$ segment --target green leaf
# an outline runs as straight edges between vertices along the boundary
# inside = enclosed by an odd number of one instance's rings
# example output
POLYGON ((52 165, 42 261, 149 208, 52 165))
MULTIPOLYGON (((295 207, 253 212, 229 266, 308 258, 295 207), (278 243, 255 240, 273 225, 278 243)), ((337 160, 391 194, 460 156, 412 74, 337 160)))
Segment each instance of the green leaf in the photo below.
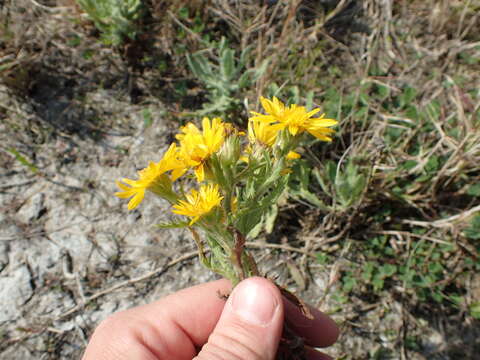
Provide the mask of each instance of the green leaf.
POLYGON ((441 112, 441 107, 440 103, 436 100, 434 100, 426 106, 426 113, 429 118, 433 120, 437 120, 440 116, 441 112))
POLYGON ((312 172, 317 182, 320 186, 323 192, 328 195, 331 196, 330 189, 329 185, 328 187, 327 185, 323 178, 324 176, 326 177, 324 173, 321 174, 319 170, 316 167, 312 172))
POLYGON ((425 174, 421 176, 416 179, 417 182, 424 182, 430 180, 432 177, 433 176, 429 174, 425 174))
POLYGON ((289 91, 290 93, 289 105, 294 104, 298 104, 300 101, 300 92, 299 87, 295 85, 295 86, 290 87, 289 91))
POLYGON ((402 169, 409 170, 415 167, 418 163, 417 161, 413 160, 406 160, 401 166, 402 169))
POLYGON ((154 225, 156 226, 163 229, 183 228, 189 226, 190 221, 179 221, 177 222, 161 223, 154 225))
POLYGON ((189 15, 189 11, 188 7, 181 7, 178 12, 179 18, 184 19, 188 19, 189 15))
POLYGON ((432 262, 428 264, 428 269, 430 273, 435 274, 441 275, 442 274, 444 269, 441 263, 437 262, 432 262))
POLYGON ((439 302, 439 303, 443 301, 444 297, 445 296, 441 293, 442 292, 435 291, 431 292, 431 295, 433 299, 437 302, 439 302))
POLYGON ((476 319, 480 319, 480 302, 477 301, 477 302, 472 303, 469 307, 469 312, 472 317, 476 319))
POLYGON ((301 189, 301 190, 294 193, 293 195, 297 196, 305 200, 313 205, 318 207, 319 208, 324 210, 328 210, 328 208, 323 201, 319 198, 313 193, 307 190, 303 189, 301 189))
POLYGON ((273 82, 271 82, 268 87, 267 92, 269 98, 271 98, 275 96, 278 97, 280 93, 281 90, 277 83, 273 82))
POLYGON ((328 179, 331 183, 335 183, 337 171, 337 164, 330 160, 329 159, 326 163, 326 172, 328 176, 328 179))
POLYGON ((371 281, 375 268, 375 264, 372 262, 366 262, 363 267, 363 271, 361 276, 364 281, 369 282, 371 281))
POLYGON ((256 81, 264 74, 267 69, 269 63, 269 59, 265 59, 260 66, 259 66, 254 69, 252 81, 256 81))
POLYGON ((227 41, 226 37, 222 36, 220 41, 218 45, 218 49, 220 54, 222 54, 227 48, 227 41))
POLYGON ((350 193, 349 197, 352 203, 353 202, 357 201, 363 190, 365 186, 366 182, 366 178, 363 174, 359 173, 359 168, 350 161, 347 166, 346 171, 346 179, 350 193))
POLYGON ((317 262, 321 264, 322 265, 324 265, 328 263, 330 259, 329 255, 325 253, 317 253, 316 256, 317 262))
POLYGON ((372 285, 375 291, 379 291, 379 290, 383 289, 384 284, 384 280, 380 275, 379 277, 378 275, 374 277, 372 281, 372 285))
POLYGON ((235 221, 234 226, 243 234, 250 238, 256 237, 262 229, 262 223, 263 209, 254 208, 256 209, 249 208, 249 209, 242 211, 237 212, 235 221))
POLYGON ((253 46, 254 45, 249 45, 244 48, 240 54, 239 65, 239 66, 244 67, 246 64, 252 48, 253 46))
POLYGON ((480 215, 475 215, 471 221, 470 223, 470 227, 464 230, 465 236, 473 240, 477 240, 480 239, 480 215))
POLYGON ((264 197, 261 201, 259 205, 263 209, 271 207, 274 203, 276 203, 278 199, 282 194, 286 187, 288 180, 288 176, 284 176, 286 177, 276 180, 278 181, 275 187, 271 188, 267 196, 264 197))
POLYGON ((417 94, 417 90, 416 89, 411 87, 407 87, 404 91, 402 95, 400 97, 400 107, 404 108, 407 105, 415 98, 417 94))
POLYGON ((436 172, 439 168, 439 160, 438 156, 434 155, 432 155, 428 160, 425 166, 425 170, 429 173, 433 173, 436 172))
POLYGON ((246 238, 251 239, 253 239, 257 238, 261 231, 263 226, 263 222, 260 217, 260 219, 259 221, 256 225, 252 226, 249 226, 250 229, 247 233, 246 238))
POLYGON ((390 91, 390 90, 388 87, 377 83, 376 86, 377 91, 380 98, 384 99, 389 95, 390 91))
POLYGON ((393 276, 397 271, 397 267, 395 265, 391 264, 384 264, 386 265, 382 265, 379 269, 379 274, 385 278, 393 276))
POLYGON ((144 121, 144 128, 147 128, 151 126, 153 122, 152 115, 150 109, 146 108, 144 108, 142 112, 143 117, 144 121))
POLYGON ((220 63, 221 67, 221 72, 223 77, 226 81, 230 81, 234 75, 235 66, 234 61, 234 50, 230 49, 226 49, 221 55, 221 59, 220 63))
POLYGON ((469 187, 467 190, 467 194, 471 196, 480 197, 480 183, 478 183, 470 186, 469 187))
POLYGON ((337 178, 335 184, 335 189, 341 203, 344 207, 348 207, 353 201, 352 196, 351 198, 352 193, 350 185, 347 178, 345 178, 344 174, 340 174, 337 178))
POLYGON ((305 103, 305 107, 308 109, 312 109, 314 107, 313 104, 314 92, 311 90, 307 92, 305 103))
POLYGON ((412 119, 416 119, 419 117, 419 113, 418 108, 412 105, 407 105, 405 111, 405 116, 408 118, 412 119))
POLYGON ((357 285, 357 281, 353 276, 347 275, 342 279, 343 285, 343 290, 348 293, 349 292, 351 292, 357 285))
POLYGON ((275 204, 273 204, 270 210, 265 215, 265 229, 267 233, 268 234, 272 233, 274 226, 278 213, 278 206, 275 204))
POLYGON ((241 76, 238 81, 238 85, 239 89, 241 89, 249 86, 250 84, 251 72, 245 71, 241 76))
POLYGON ((201 80, 205 82, 210 80, 211 69, 209 65, 204 57, 199 55, 193 55, 187 54, 186 56, 188 65, 190 69, 195 76, 201 80))
POLYGON ((360 104, 358 105, 363 105, 360 107, 365 107, 369 106, 370 97, 369 96, 367 93, 361 92, 359 95, 359 100, 360 104))
POLYGON ((277 182, 279 183, 289 179, 287 174, 287 176, 281 176, 281 174, 284 169, 284 165, 281 163, 279 163, 271 169, 271 170, 267 176, 268 176, 261 184, 257 189, 256 191, 258 194, 262 194, 273 184, 277 182))

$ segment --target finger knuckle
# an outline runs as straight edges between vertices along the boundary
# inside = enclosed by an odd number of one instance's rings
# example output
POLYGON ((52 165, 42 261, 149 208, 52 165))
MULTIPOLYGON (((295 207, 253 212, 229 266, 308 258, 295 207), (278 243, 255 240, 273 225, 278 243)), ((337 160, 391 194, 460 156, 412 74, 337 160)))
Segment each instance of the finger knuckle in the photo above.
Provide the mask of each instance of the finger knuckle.
POLYGON ((229 331, 215 331, 210 337, 207 344, 202 349, 197 359, 197 360, 201 360, 205 359, 212 360, 269 360, 269 358, 262 354, 259 347, 254 344, 259 344, 261 340, 253 338, 252 335, 243 329, 237 329, 233 332, 229 331))
POLYGON ((100 336, 106 336, 110 337, 122 335, 129 335, 131 327, 129 326, 125 326, 125 324, 131 324, 129 317, 126 312, 119 312, 109 316, 100 322, 93 335, 100 336))

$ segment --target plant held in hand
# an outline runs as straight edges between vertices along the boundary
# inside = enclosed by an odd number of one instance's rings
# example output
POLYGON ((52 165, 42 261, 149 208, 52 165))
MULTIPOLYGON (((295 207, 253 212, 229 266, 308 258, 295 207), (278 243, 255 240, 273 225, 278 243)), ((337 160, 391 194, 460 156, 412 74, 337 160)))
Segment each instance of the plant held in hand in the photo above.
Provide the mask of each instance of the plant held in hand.
MULTIPOLYGON (((286 106, 276 98, 269 100, 262 97, 261 102, 266 114, 251 112, 254 116, 249 119, 248 136, 218 118, 211 119, 203 118, 201 130, 191 122, 182 127, 176 137, 179 143, 173 143, 159 162, 150 164, 138 173, 138 180, 124 179, 117 183, 122 191, 115 193, 119 198, 130 198, 128 209, 135 209, 144 198, 146 191, 158 195, 172 204, 172 212, 181 217, 179 221, 158 225, 162 227, 188 227, 198 248, 200 260, 206 267, 230 280, 234 286, 247 277, 259 275, 255 261, 245 248, 245 243, 263 224, 266 214, 286 189, 290 166, 300 155, 294 151, 308 133, 323 141, 331 141, 330 136, 335 132, 330 128, 338 123, 323 116, 313 117, 320 109, 307 111, 305 107, 296 105, 286 106), (196 183, 190 191, 184 191, 182 186, 174 186, 175 181, 190 174, 196 183)), ((300 306, 301 302, 285 290, 281 290, 300 306)))

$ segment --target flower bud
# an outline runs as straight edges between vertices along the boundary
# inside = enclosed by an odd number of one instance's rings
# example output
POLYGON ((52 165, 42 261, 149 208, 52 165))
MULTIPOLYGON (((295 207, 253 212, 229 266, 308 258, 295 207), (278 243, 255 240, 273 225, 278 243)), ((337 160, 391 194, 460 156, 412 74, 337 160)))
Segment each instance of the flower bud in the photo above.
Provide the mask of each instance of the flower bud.
POLYGON ((231 167, 236 165, 240 158, 241 154, 241 148, 240 137, 234 133, 226 139, 223 145, 218 154, 218 156, 221 166, 226 167, 231 167))

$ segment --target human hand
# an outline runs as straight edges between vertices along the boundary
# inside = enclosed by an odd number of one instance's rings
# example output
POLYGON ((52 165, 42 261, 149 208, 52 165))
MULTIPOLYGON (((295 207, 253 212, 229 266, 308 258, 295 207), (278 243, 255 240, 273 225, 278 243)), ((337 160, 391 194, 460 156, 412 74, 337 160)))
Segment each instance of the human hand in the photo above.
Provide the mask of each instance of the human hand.
MULTIPOLYGON (((228 294, 232 285, 226 280, 219 280, 185 289, 152 303, 116 313, 102 322, 95 331, 85 352, 82 360, 161 360, 165 359, 228 360, 274 360, 284 324, 284 314, 288 319, 292 329, 299 335, 304 337, 307 345, 317 347, 329 346, 335 342, 339 333, 337 326, 330 318, 315 309, 311 309, 314 320, 307 319, 296 306, 283 298, 275 285, 265 278, 256 277, 245 280, 235 287, 226 302, 218 294, 228 294)), ((308 360, 326 360, 331 358, 311 348, 307 350, 308 360)))

